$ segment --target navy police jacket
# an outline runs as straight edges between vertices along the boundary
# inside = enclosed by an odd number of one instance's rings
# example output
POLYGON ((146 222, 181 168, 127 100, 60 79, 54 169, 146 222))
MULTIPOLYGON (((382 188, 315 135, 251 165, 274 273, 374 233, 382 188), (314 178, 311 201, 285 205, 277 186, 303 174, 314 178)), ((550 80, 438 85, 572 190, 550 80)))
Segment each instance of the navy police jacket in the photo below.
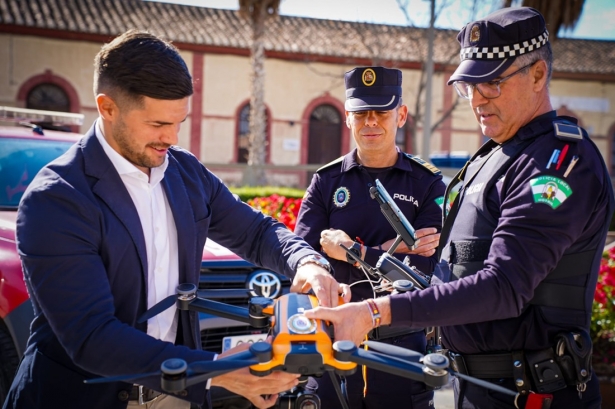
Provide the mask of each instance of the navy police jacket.
POLYGON ((435 272, 445 283, 420 292, 391 297, 391 311, 395 325, 441 325, 444 346, 462 355, 521 350, 540 350, 554 346, 554 337, 561 332, 589 329, 589 318, 601 255, 610 219, 615 207, 610 177, 600 153, 594 144, 572 118, 558 118, 553 111, 537 118, 519 130, 513 138, 500 145, 489 141, 475 154, 463 175, 463 186, 457 197, 458 211, 447 239, 448 219, 445 223, 441 240, 442 256, 435 272))
MULTIPOLYGON (((159 371, 162 362, 170 358, 180 358, 188 362, 214 359, 214 353, 201 350, 199 322, 197 312, 179 311, 177 345, 152 338, 146 334, 146 323, 138 324, 137 319, 147 310, 147 257, 144 237, 137 211, 119 175, 96 138, 93 126, 85 137, 63 155, 41 170, 25 192, 19 208, 17 220, 17 243, 35 316, 26 350, 5 404, 6 408, 125 408, 131 383, 84 384, 84 379, 159 371)), ((207 236, 254 263, 292 276, 300 257, 317 253, 283 225, 249 207, 236 197, 190 153, 173 146, 168 153, 169 163, 162 184, 176 224, 179 250, 179 282, 198 284, 203 249, 207 236)), ((205 400, 205 384, 201 383, 188 388, 183 398, 202 405, 205 400)), ((138 382, 160 391, 160 377, 151 377, 138 382)))
MULTIPOLYGON (((365 260, 370 266, 375 266, 382 252, 371 248, 396 237, 396 232, 382 213, 378 202, 370 197, 369 188, 375 185, 375 181, 365 168, 356 162, 356 149, 318 170, 305 194, 298 217, 295 233, 303 237, 314 249, 320 249, 320 232, 330 228, 344 230, 353 240, 357 237, 368 246, 365 260)), ((442 215, 441 205, 445 186, 437 168, 428 169, 410 155, 398 151, 398 159, 392 169, 383 173, 384 178, 379 180, 400 209, 415 229, 434 227, 440 231, 442 215)), ((344 261, 330 259, 337 281, 350 284, 367 278, 361 270, 344 261)), ((418 256, 411 256, 411 263, 425 273, 431 273, 436 263, 435 255, 429 258, 418 256)), ((352 300, 356 301, 373 297, 371 287, 366 282, 352 287, 352 300)), ((396 254, 402 261, 405 254, 396 254)))

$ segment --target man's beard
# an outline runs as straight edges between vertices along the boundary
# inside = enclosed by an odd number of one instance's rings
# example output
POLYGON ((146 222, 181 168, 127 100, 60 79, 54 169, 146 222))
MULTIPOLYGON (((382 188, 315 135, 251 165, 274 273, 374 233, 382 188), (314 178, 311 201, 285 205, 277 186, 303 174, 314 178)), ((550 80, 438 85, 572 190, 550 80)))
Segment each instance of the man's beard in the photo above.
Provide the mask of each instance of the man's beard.
POLYGON ((158 143, 158 144, 151 143, 143 147, 143 151, 139 151, 139 147, 134 144, 129 135, 125 124, 121 118, 118 123, 112 130, 114 138, 121 151, 120 154, 131 163, 138 167, 152 168, 160 166, 164 163, 164 158, 150 158, 146 153, 147 147, 153 147, 166 149, 171 145, 158 143))

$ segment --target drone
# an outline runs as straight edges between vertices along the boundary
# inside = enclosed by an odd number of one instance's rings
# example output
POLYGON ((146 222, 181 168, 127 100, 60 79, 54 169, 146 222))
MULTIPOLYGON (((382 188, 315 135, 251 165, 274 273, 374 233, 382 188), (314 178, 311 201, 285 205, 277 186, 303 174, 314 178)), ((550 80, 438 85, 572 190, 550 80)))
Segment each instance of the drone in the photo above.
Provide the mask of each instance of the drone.
MULTIPOLYGON (((202 361, 187 363, 181 359, 168 359, 163 362, 159 371, 86 380, 86 384, 125 381, 138 383, 140 379, 160 375, 160 390, 170 393, 175 393, 219 375, 247 367, 254 376, 265 376, 275 371, 299 374, 306 380, 308 376, 321 377, 327 372, 333 378, 333 374, 344 376, 352 374, 362 365, 425 383, 435 389, 446 385, 452 375, 513 396, 517 393, 502 387, 451 370, 448 357, 440 353, 424 354, 375 341, 364 341, 369 350, 360 348, 350 341, 332 341, 332 326, 323 320, 305 318, 304 312, 319 305, 317 298, 312 294, 292 293, 286 294, 274 300, 266 297, 252 297, 247 309, 198 297, 196 284, 179 284, 176 294, 162 301, 144 314, 139 321, 144 321, 173 305, 182 310, 190 310, 213 314, 247 323, 257 328, 268 328, 272 336, 271 343, 261 341, 252 344, 247 350, 212 361, 202 361)), ((343 407, 347 406, 338 385, 334 382, 343 407)), ((307 402, 313 405, 308 407, 319 408, 317 400, 307 402)))
MULTIPOLYGON (((196 284, 184 283, 177 286, 177 292, 158 303, 139 318, 138 322, 144 322, 174 305, 181 310, 189 310, 212 314, 246 323, 255 328, 266 329, 272 337, 271 343, 257 342, 250 345, 249 349, 212 361, 202 361, 187 363, 181 359, 170 359, 163 362, 159 371, 86 380, 85 383, 96 383, 126 381, 137 383, 141 379, 153 376, 161 376, 160 390, 171 393, 176 393, 188 387, 228 372, 247 367, 254 376, 266 376, 277 370, 301 375, 300 380, 305 380, 309 377, 322 377, 326 372, 330 376, 343 408, 348 407, 340 387, 333 375, 346 376, 353 374, 362 365, 378 370, 422 382, 435 389, 445 386, 453 376, 511 396, 518 396, 516 392, 491 383, 456 372, 450 366, 450 361, 439 346, 428 347, 429 353, 425 354, 376 341, 363 341, 367 349, 358 348, 353 342, 344 340, 333 342, 333 326, 323 320, 307 318, 303 313, 318 306, 318 300, 313 294, 293 293, 285 294, 274 300, 266 297, 252 297, 247 308, 227 304, 199 297, 196 284)), ((403 240, 409 248, 416 242, 415 231, 377 179, 376 186, 370 189, 370 195, 380 203, 382 212, 398 233, 396 240, 389 250, 381 256, 375 268, 370 266, 342 245, 350 256, 372 275, 385 279, 402 291, 411 291, 417 288, 422 289, 429 286, 429 277, 411 267, 407 261, 402 262, 392 256, 395 249, 403 240)), ((320 402, 317 396, 306 394, 299 408, 318 408, 320 402)))

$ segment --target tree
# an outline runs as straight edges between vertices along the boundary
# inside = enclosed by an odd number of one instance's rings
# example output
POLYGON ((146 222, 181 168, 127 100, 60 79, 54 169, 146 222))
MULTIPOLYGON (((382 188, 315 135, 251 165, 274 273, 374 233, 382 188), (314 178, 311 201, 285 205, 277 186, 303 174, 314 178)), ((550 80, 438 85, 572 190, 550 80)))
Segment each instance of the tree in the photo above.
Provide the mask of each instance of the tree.
MULTIPOLYGON (((433 80, 429 74, 429 47, 430 43, 429 38, 430 34, 434 36, 442 33, 429 32, 435 29, 433 25, 442 11, 452 3, 449 1, 443 1, 436 11, 435 6, 432 2, 432 13, 430 27, 425 30, 420 30, 418 35, 413 38, 414 45, 420 52, 420 56, 423 63, 415 100, 413 106, 407 103, 409 110, 409 115, 412 120, 408 125, 411 129, 411 134, 413 135, 412 146, 413 153, 417 154, 417 148, 416 143, 419 124, 423 127, 429 126, 428 134, 430 135, 453 113, 460 100, 456 97, 451 106, 445 111, 440 113, 440 116, 434 120, 429 119, 429 124, 425 124, 426 110, 432 108, 426 106, 426 101, 431 99, 426 97, 428 81, 433 80)), ((398 7, 403 13, 409 27, 417 27, 410 16, 409 5, 409 0, 397 0, 398 7)), ((445 56, 445 60, 440 63, 441 67, 452 64, 459 56, 459 49, 456 47, 445 56)), ((427 153, 430 151, 429 146, 424 146, 422 152, 427 153)), ((424 143, 429 143, 428 138, 424 138, 424 143)), ((426 156, 423 160, 430 160, 426 156)))
POLYGON ((265 73, 264 66, 265 57, 264 48, 264 40, 267 19, 278 15, 279 8, 281 0, 239 0, 239 14, 250 24, 251 34, 250 62, 252 71, 251 82, 249 140, 248 166, 244 174, 244 184, 252 186, 259 185, 265 185, 267 181, 264 167, 266 160, 266 150, 267 146, 266 135, 266 126, 264 96, 265 73))
POLYGON ((503 7, 509 7, 513 5, 532 7, 540 12, 544 16, 551 41, 556 40, 560 27, 570 31, 575 27, 582 13, 585 0, 504 0, 503 7))

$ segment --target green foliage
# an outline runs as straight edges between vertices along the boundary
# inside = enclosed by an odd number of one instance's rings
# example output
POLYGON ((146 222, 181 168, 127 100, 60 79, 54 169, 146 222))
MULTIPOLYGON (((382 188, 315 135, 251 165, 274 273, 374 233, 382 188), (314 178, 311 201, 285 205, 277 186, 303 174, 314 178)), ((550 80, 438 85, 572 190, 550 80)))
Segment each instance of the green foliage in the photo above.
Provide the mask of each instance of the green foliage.
POLYGON ((305 191, 306 190, 286 187, 264 186, 248 187, 250 186, 244 186, 240 187, 229 187, 232 193, 237 194, 241 200, 245 202, 256 197, 268 197, 274 195, 283 196, 287 198, 293 198, 298 199, 303 198, 305 191))

